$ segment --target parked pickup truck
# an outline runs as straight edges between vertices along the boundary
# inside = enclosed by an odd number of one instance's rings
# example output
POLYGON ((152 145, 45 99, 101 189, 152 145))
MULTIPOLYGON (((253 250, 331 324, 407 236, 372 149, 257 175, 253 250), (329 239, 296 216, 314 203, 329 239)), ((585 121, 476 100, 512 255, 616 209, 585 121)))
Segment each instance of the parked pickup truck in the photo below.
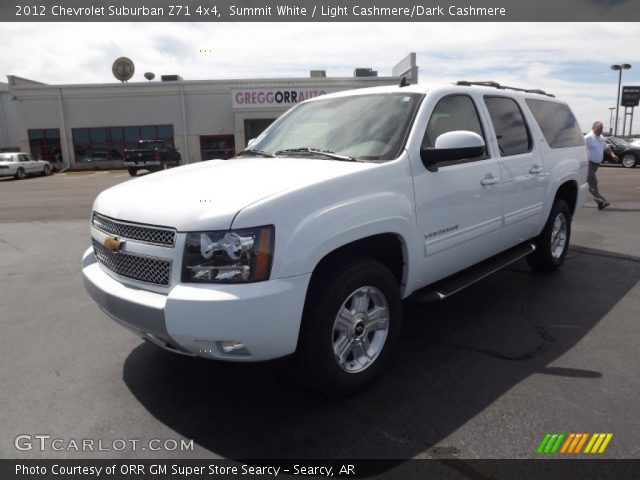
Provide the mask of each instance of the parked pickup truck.
POLYGON ((586 148, 578 123, 567 104, 542 91, 511 88, 492 82, 459 82, 453 85, 381 87, 329 94, 300 103, 277 120, 234 159, 193 164, 121 184, 102 192, 94 202, 91 223, 91 243, 82 260, 83 281, 89 294, 109 316, 139 336, 171 352, 213 359, 242 362, 261 361, 290 355, 301 379, 313 388, 340 395, 361 388, 380 372, 397 342, 402 320, 403 300, 438 301, 524 256, 534 270, 553 271, 563 263, 569 244, 572 218, 582 206, 588 193, 586 148))
POLYGON ((131 176, 136 176, 139 170, 144 169, 151 171, 163 170, 180 165, 181 157, 177 149, 160 140, 138 140, 138 148, 134 149, 124 149, 125 156, 124 165, 131 176))

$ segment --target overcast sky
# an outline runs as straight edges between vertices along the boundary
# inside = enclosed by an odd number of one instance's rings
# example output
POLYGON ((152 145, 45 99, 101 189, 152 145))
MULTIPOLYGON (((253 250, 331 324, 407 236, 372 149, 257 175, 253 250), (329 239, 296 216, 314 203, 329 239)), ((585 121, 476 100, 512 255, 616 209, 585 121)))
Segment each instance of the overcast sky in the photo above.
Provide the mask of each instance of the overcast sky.
MULTIPOLYGON (((131 81, 145 81, 143 74, 151 70, 158 80, 161 74, 179 74, 186 80, 243 78, 307 77, 310 69, 325 69, 328 76, 351 76, 355 67, 371 67, 383 76, 391 75, 391 68, 410 52, 416 52, 420 83, 430 84, 460 80, 494 80, 507 85, 545 90, 569 102, 585 131, 595 119, 601 119, 608 129, 611 108, 616 102, 618 74, 610 69, 612 63, 630 63, 634 68, 623 73, 623 85, 640 85, 640 23, 340 23, 131 23, 1 23, 0 28, 0 79, 4 81, 6 75, 15 75, 51 84, 96 83, 115 82, 110 67, 117 57, 128 56, 135 64, 136 72, 131 81)), ((640 114, 634 121, 633 132, 640 133, 640 114)))

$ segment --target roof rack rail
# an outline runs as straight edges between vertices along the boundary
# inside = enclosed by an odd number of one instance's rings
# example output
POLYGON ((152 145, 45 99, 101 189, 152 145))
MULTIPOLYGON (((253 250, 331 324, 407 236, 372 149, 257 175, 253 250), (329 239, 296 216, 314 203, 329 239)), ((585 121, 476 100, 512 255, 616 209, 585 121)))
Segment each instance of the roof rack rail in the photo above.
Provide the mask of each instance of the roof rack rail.
POLYGON ((555 98, 555 95, 551 94, 539 89, 524 89, 520 88, 501 85, 494 81, 478 81, 474 82, 466 81, 457 81, 454 85, 465 86, 470 86, 474 85, 491 87, 499 89, 506 89, 528 93, 532 93, 544 95, 550 97, 555 98))

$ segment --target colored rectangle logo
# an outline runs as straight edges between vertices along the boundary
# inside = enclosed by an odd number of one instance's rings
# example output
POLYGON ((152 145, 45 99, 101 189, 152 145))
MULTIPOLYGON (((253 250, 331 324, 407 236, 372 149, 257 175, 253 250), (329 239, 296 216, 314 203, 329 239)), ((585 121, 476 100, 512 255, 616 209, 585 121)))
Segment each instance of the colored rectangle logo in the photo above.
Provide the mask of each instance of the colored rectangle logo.
POLYGON ((571 455, 583 453, 586 454, 603 454, 613 438, 613 433, 574 433, 553 432, 546 433, 538 446, 537 450, 537 454, 550 455, 556 454, 571 455))

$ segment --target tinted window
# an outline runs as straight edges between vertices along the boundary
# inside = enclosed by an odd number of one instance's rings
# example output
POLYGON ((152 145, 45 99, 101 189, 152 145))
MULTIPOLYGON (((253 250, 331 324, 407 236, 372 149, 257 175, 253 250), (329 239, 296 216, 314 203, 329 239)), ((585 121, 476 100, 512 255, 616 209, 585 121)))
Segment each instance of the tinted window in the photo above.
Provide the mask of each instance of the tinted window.
POLYGON ((474 104, 471 98, 465 95, 451 95, 440 100, 433 110, 422 144, 422 148, 434 147, 437 137, 443 134, 451 131, 462 130, 470 131, 476 133, 484 138, 484 136, 479 118, 474 104))
POLYGON ((573 114, 567 105, 546 100, 528 99, 526 101, 536 121, 540 127, 547 142, 551 148, 560 148, 584 145, 584 140, 581 131, 573 114))
POLYGON ((485 101, 493 124, 500 151, 501 156, 507 156, 525 153, 531 150, 531 138, 521 111, 518 105, 513 99, 504 97, 485 97, 485 101))

